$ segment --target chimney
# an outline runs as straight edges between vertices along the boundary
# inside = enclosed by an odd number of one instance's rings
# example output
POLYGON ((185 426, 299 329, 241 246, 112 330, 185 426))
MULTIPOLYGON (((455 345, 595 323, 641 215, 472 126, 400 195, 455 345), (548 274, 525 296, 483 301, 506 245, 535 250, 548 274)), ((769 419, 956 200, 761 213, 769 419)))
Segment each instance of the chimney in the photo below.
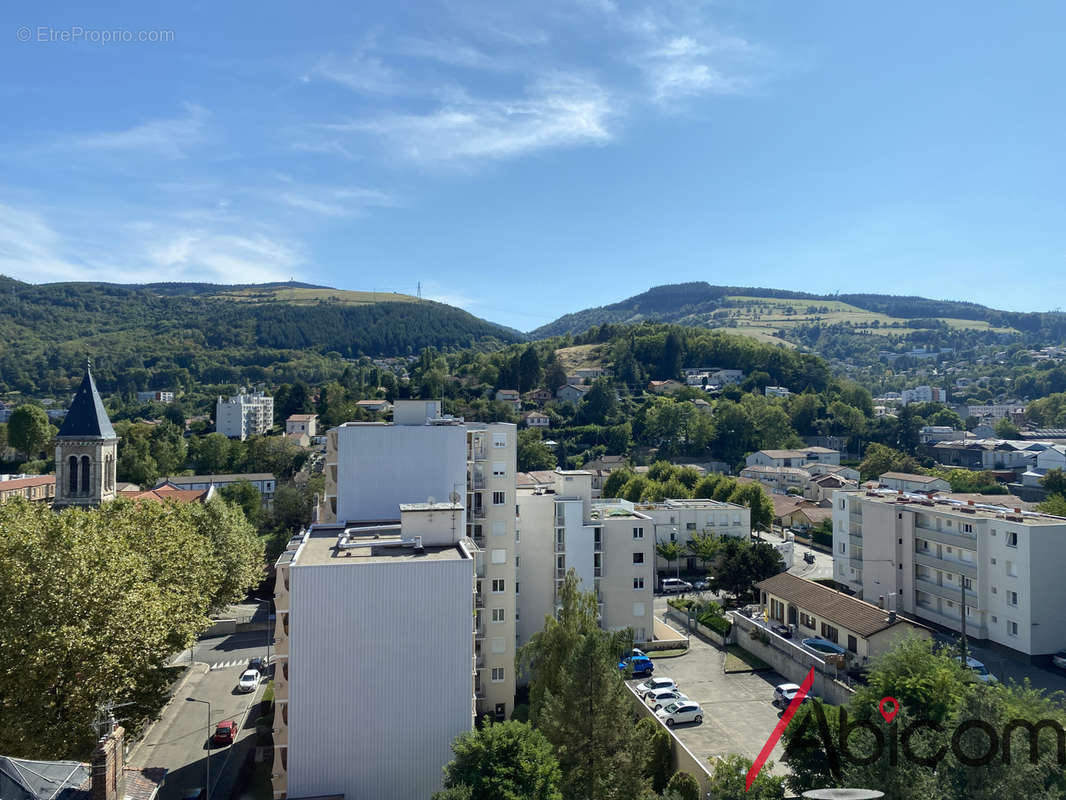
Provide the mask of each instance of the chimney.
POLYGON ((111 733, 101 738, 92 754, 91 767, 91 785, 90 794, 91 800, 118 800, 123 796, 124 728, 116 725, 111 733))
POLYGON ((888 624, 895 624, 897 617, 897 611, 889 611, 888 616, 888 624))
POLYGON ((878 600, 878 607, 882 609, 886 608, 885 607, 885 596, 883 595, 879 595, 878 600))

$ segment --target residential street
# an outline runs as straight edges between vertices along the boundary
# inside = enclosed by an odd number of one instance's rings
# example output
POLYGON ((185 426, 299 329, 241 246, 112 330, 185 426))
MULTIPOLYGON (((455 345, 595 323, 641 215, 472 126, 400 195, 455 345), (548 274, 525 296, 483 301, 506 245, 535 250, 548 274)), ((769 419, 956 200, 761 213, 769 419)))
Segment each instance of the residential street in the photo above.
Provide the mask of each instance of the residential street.
POLYGON ((166 784, 160 795, 160 800, 180 800, 185 790, 206 785, 205 758, 210 753, 211 796, 221 798, 230 797, 241 767, 255 744, 255 722, 265 681, 255 693, 239 694, 236 685, 250 658, 265 655, 265 632, 250 632, 204 640, 196 645, 196 659, 191 672, 146 738, 137 744, 131 752, 128 763, 132 766, 162 766, 169 770, 166 784), (218 722, 233 719, 239 724, 235 744, 207 749, 208 739, 218 722), (208 726, 208 707, 203 703, 188 702, 189 697, 210 702, 210 730, 208 726))

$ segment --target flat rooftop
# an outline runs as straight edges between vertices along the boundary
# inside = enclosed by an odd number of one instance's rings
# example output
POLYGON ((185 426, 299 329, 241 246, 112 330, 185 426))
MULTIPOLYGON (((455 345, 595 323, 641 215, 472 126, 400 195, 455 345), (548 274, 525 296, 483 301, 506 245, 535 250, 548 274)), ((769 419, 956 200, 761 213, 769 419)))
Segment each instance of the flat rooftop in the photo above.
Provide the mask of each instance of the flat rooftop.
POLYGON ((925 494, 900 493, 894 490, 871 490, 864 492, 848 492, 862 500, 901 506, 916 506, 920 510, 951 514, 960 519, 994 519, 1019 522, 1031 525, 1066 525, 1066 518, 1043 513, 1023 510, 1016 511, 1015 507, 995 505, 994 502, 973 502, 936 497, 931 499, 925 494))
MULTIPOLYGON (((337 543, 344 526, 329 526, 328 528, 312 529, 297 556, 292 562, 292 566, 351 565, 381 562, 427 561, 461 560, 468 557, 457 545, 441 546, 426 546, 422 552, 415 552, 414 547, 395 545, 373 545, 339 550, 337 543)), ((386 530, 376 536, 372 534, 351 537, 352 542, 372 542, 376 539, 389 540, 399 539, 399 530, 386 530)))

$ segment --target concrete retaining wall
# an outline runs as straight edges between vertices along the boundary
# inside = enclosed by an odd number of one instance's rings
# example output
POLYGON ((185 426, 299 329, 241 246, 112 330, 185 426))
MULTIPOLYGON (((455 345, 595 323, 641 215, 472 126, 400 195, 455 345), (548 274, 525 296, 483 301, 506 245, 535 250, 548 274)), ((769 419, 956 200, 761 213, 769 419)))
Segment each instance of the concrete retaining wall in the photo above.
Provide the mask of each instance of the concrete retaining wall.
POLYGON ((713 630, 693 620, 689 620, 688 615, 672 607, 667 607, 666 617, 683 631, 687 631, 691 635, 697 635, 702 639, 721 648, 735 641, 732 631, 729 636, 725 637, 713 630))
POLYGON ((733 627, 731 635, 739 646, 760 658, 788 680, 797 684, 802 684, 811 668, 816 669, 812 690, 813 694, 828 703, 838 705, 845 704, 853 693, 852 689, 835 678, 835 669, 801 647, 763 627, 740 614, 732 613, 733 627), (756 630, 765 633, 770 643, 766 644, 751 636, 756 630))
POLYGON ((667 731, 671 738, 671 762, 673 771, 683 771, 693 775, 701 786, 701 796, 709 796, 711 775, 708 765, 689 750, 678 738, 675 733, 658 719, 652 709, 639 698, 631 686, 627 685, 635 706, 640 716, 655 719, 662 728, 667 731))

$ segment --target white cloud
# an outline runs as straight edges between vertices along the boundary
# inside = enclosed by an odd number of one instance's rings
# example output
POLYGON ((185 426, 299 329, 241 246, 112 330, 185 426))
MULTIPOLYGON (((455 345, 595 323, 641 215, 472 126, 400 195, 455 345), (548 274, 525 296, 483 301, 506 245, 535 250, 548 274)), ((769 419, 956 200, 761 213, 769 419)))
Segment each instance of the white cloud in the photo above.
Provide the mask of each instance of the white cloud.
POLYGON ((73 147, 86 150, 140 151, 152 153, 175 159, 185 157, 189 148, 204 142, 206 122, 208 115, 206 109, 187 103, 184 116, 149 121, 123 130, 90 134, 74 138, 68 143, 73 147))
POLYGON ((60 232, 40 213, 7 205, 0 205, 0 273, 31 282, 90 280, 117 282, 198 281, 221 283, 240 283, 285 280, 298 273, 305 261, 299 246, 251 229, 236 233, 203 227, 190 227, 168 222, 133 222, 106 228, 113 215, 93 226, 97 240, 82 238, 78 234, 60 232))
POLYGON ((333 82, 360 93, 386 95, 401 94, 409 91, 409 83, 393 68, 385 64, 381 57, 371 54, 364 49, 345 59, 331 56, 324 59, 308 74, 301 77, 302 82, 309 83, 313 78, 317 77, 333 82))
POLYGON ((391 113, 372 119, 325 127, 335 131, 361 132, 378 135, 385 146, 404 158, 421 163, 460 162, 473 159, 505 159, 555 147, 606 143, 613 137, 607 125, 615 111, 607 92, 596 83, 574 76, 557 75, 539 80, 525 96, 517 99, 495 99, 473 98, 461 92, 436 110, 422 114, 391 113))
POLYGON ((416 37, 402 37, 392 48, 397 54, 411 58, 435 61, 444 64, 476 69, 502 69, 507 67, 508 61, 496 55, 490 55, 471 44, 457 40, 431 39, 416 37))

